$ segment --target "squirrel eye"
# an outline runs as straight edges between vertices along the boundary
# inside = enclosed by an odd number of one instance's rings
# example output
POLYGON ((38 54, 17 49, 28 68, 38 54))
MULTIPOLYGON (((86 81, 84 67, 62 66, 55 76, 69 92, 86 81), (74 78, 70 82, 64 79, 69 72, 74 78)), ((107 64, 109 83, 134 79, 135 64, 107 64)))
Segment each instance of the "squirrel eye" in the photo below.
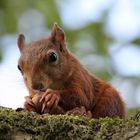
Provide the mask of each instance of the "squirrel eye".
POLYGON ((52 51, 49 55, 49 62, 52 63, 56 61, 57 59, 57 54, 53 52, 52 51))

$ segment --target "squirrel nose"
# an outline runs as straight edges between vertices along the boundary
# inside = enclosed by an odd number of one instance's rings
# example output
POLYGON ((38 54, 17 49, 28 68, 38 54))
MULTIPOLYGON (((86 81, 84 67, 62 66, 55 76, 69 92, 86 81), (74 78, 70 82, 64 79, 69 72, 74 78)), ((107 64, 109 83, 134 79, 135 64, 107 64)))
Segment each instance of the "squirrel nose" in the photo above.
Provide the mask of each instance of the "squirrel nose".
POLYGON ((33 89, 36 90, 42 91, 42 90, 44 87, 42 83, 33 83, 32 86, 33 89))

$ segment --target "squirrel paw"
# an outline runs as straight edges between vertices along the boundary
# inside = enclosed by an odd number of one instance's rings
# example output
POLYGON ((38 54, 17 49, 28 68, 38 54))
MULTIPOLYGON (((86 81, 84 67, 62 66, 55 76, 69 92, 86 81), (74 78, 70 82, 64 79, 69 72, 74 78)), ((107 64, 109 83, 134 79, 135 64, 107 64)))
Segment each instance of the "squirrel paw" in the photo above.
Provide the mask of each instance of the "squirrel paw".
POLYGON ((47 90, 42 96, 40 100, 41 103, 43 101, 42 111, 40 112, 45 113, 51 113, 51 111, 55 109, 58 104, 60 98, 59 91, 57 90, 47 89, 47 90))
POLYGON ((90 117, 91 118, 92 117, 92 113, 90 111, 86 111, 86 108, 83 106, 79 107, 77 107, 71 110, 66 112, 67 115, 76 115, 90 117))
POLYGON ((25 110, 30 112, 33 111, 35 112, 35 107, 33 102, 32 101, 31 97, 29 96, 25 96, 24 108, 25 110))

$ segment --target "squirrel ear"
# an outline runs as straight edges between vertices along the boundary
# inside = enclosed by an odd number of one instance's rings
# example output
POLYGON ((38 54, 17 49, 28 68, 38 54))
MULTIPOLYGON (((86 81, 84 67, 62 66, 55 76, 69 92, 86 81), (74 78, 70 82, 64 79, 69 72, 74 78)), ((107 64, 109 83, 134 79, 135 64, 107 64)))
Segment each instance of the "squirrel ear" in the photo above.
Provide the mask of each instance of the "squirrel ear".
POLYGON ((25 36, 23 34, 19 34, 17 41, 18 49, 19 47, 20 53, 22 51, 25 45, 25 36))
POLYGON ((57 23, 54 23, 52 30, 51 36, 53 37, 51 38, 62 43, 63 42, 65 41, 65 34, 63 30, 59 27, 57 23))

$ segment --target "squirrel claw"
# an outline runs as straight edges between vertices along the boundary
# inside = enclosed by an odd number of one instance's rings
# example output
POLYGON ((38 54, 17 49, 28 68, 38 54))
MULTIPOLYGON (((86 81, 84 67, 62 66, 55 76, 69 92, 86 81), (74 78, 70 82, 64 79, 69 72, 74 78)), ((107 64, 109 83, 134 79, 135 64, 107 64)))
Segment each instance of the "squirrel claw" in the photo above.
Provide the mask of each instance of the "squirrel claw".
POLYGON ((45 102, 42 107, 41 113, 43 113, 45 109, 46 105, 45 104, 45 102))
POLYGON ((29 105, 34 106, 34 103, 33 103, 31 98, 28 96, 26 96, 24 97, 26 101, 29 105))

